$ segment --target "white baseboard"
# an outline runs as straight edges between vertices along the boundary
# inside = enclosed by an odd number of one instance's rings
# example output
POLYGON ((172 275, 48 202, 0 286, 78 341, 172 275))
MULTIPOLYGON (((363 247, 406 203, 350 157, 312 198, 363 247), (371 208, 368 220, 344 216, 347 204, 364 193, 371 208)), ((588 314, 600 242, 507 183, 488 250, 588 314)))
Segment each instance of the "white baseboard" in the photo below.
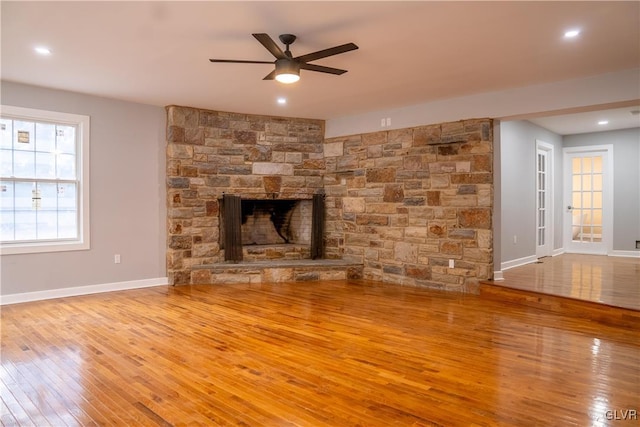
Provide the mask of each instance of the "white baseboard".
POLYGON ((613 250, 612 252, 608 254, 608 256, 621 257, 623 257, 640 258, 640 251, 629 251, 617 250, 613 250))
POLYGON ((168 277, 161 277, 159 278, 145 279, 130 281, 66 288, 56 289, 16 294, 4 295, 0 295, 0 305, 5 305, 58 298, 116 291, 134 289, 164 285, 168 284, 168 277))
POLYGON ((493 274, 493 281, 504 281, 503 271, 494 271, 493 274))
POLYGON ((525 257, 508 261, 501 263, 501 270, 503 271, 512 268, 532 263, 537 261, 539 259, 534 255, 526 257, 525 257))
POLYGON ((553 257, 564 254, 565 252, 564 248, 557 248, 559 249, 554 249, 552 253, 552 257, 553 257))

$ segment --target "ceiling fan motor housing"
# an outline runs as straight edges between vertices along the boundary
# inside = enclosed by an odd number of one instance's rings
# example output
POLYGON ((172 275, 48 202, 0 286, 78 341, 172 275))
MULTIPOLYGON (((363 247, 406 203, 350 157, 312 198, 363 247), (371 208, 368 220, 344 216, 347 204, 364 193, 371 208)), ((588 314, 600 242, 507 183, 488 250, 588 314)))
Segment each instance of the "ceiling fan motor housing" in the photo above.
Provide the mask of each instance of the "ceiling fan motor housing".
POLYGON ((275 61, 276 70, 276 74, 299 74, 300 70, 300 64, 296 61, 292 59, 288 58, 282 58, 275 61))

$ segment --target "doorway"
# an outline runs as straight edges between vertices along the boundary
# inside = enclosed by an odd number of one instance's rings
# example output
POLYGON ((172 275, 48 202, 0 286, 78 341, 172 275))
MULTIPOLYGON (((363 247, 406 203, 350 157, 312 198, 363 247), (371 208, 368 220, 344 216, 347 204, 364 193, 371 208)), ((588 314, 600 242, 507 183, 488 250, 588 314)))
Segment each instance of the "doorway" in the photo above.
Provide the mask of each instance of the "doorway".
POLYGON ((613 149, 612 145, 564 148, 564 197, 565 201, 564 218, 564 243, 565 251, 569 253, 592 254, 607 255, 612 249, 613 207, 612 197, 613 193, 612 171, 613 149))

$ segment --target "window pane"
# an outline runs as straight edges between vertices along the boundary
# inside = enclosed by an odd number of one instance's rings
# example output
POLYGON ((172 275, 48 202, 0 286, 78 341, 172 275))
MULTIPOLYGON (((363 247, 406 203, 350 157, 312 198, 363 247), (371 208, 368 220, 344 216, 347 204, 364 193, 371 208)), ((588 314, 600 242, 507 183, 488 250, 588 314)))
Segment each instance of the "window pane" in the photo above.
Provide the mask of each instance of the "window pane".
POLYGON ((572 172, 575 173, 581 173, 580 160, 580 158, 573 158, 572 161, 572 172))
POLYGON ((577 226, 573 226, 575 227, 572 227, 572 240, 580 240, 580 233, 581 227, 577 226))
POLYGON ((579 191, 581 188, 581 176, 579 175, 575 175, 572 177, 573 185, 573 190, 575 191, 579 191))
POLYGON ((14 208, 14 183, 10 181, 0 181, 0 209, 3 211, 12 211, 14 208))
POLYGON ((589 191, 593 188, 591 188, 592 184, 591 186, 592 179, 591 181, 591 175, 585 175, 581 178, 583 178, 583 185, 582 190, 585 191, 589 191))
POLYGON ((37 213, 37 239, 54 239, 58 237, 57 228, 57 211, 45 210, 38 210, 37 213))
POLYGON ((77 213, 74 211, 58 211, 58 238, 77 238, 77 213))
POLYGON ((36 178, 44 178, 51 179, 55 178, 56 163, 56 157, 54 153, 36 152, 36 178))
POLYGON ((583 203, 582 207, 585 208, 591 208, 592 206, 592 197, 591 193, 587 192, 583 193, 583 203))
POLYGON ((14 204, 13 200, 14 196, 14 183, 10 181, 0 181, 0 239, 4 241, 14 240, 14 220, 13 215, 14 204))
POLYGON ((602 192, 593 192, 593 207, 596 208, 601 208, 603 207, 602 202, 602 192))
POLYGON ((75 156, 68 154, 59 154, 57 157, 57 177, 63 179, 76 179, 75 164, 75 156))
POLYGON ((65 210, 77 210, 76 184, 58 184, 58 209, 65 210))
POLYGON ((35 177, 35 157, 33 152, 21 151, 14 151, 14 176, 22 178, 31 178, 35 177))
POLYGON ((57 192, 57 183, 38 183, 38 188, 40 189, 41 205, 41 210, 56 210, 58 201, 57 192))
POLYGON ((0 119, 0 148, 7 149, 13 149, 13 124, 12 120, 8 119, 0 119))
POLYGON ((13 131, 14 135, 14 143, 13 148, 16 150, 33 151, 35 146, 35 123, 32 122, 20 121, 15 120, 14 123, 14 127, 13 131))
POLYGON ((576 225, 575 226, 583 224, 582 223, 582 211, 580 210, 574 210, 572 216, 572 225, 576 225))
POLYGON ((602 173, 602 156, 598 156, 593 158, 593 171, 597 173, 602 173))
POLYGON ((21 210, 17 210, 15 213, 15 240, 32 240, 36 238, 36 211, 34 210, 25 211, 21 210))
POLYGON ((572 199, 572 204, 573 208, 581 208, 582 206, 581 197, 581 193, 579 192, 573 192, 572 199))
POLYGON ((593 189, 596 191, 602 191, 602 175, 598 174, 594 174, 593 177, 593 189))
POLYGON ((582 173, 591 173, 592 169, 592 160, 590 157, 586 157, 582 159, 582 173))
POLYGON ((26 182, 15 182, 15 210, 32 210, 32 200, 33 194, 32 192, 35 188, 35 183, 26 182))
POLYGON ((36 151, 53 153, 55 151, 56 137, 56 127, 54 124, 42 123, 36 123, 36 145, 35 147, 36 151))
POLYGON ((1 149, 0 152, 0 175, 5 177, 9 177, 13 176, 13 151, 9 150, 1 149))
POLYGON ((75 145, 75 127, 71 126, 67 126, 57 125, 57 149, 59 153, 72 154, 76 154, 75 145))

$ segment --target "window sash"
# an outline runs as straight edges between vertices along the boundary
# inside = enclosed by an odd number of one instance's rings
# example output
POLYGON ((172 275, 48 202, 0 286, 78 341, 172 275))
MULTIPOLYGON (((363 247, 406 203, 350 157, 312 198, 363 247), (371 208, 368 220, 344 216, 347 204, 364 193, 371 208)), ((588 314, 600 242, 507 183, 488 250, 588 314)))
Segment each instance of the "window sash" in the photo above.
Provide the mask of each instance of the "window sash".
POLYGON ((7 200, 3 197, 0 203, 0 216, 2 216, 2 227, 7 227, 7 219, 11 217, 11 232, 12 238, 5 237, 5 229, 0 234, 0 243, 5 244, 13 244, 47 242, 72 242, 77 240, 81 234, 80 223, 80 213, 79 204, 80 182, 76 180, 50 180, 6 178, 1 179, 2 185, 9 183, 14 184, 10 208, 5 210, 4 204, 7 200), (55 207, 47 206, 49 199, 45 200, 46 194, 37 194, 42 198, 38 207, 34 206, 36 202, 32 193, 30 203, 17 206, 16 201, 17 197, 14 183, 35 184, 36 188, 42 189, 42 185, 56 185, 55 207), (22 238, 16 237, 17 217, 32 211, 35 215, 35 238, 22 238), (60 196, 60 187, 65 188, 65 184, 74 186, 73 197, 66 197, 72 200, 72 206, 64 206, 65 198, 60 196), (44 228, 48 216, 50 221, 54 220, 51 215, 55 215, 55 236, 41 237, 43 235, 51 234, 51 229, 44 228), (65 216, 67 223, 72 217, 73 227, 65 226, 65 216), (73 236, 63 236, 66 234, 73 234, 73 236))

